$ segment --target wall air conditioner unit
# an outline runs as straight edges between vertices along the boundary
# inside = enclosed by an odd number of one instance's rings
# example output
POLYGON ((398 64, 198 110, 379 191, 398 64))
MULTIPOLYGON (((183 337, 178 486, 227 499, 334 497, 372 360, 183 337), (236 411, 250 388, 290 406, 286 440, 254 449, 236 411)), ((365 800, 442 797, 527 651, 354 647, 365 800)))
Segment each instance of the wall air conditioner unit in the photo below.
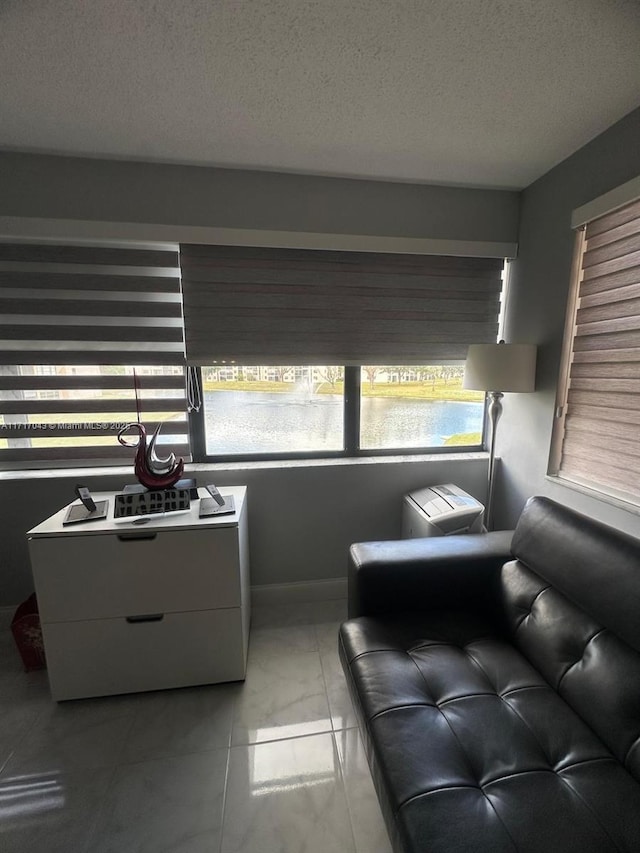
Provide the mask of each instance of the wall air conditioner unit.
POLYGON ((446 484, 422 488, 405 495, 403 499, 402 526, 402 539, 484 532, 482 524, 484 507, 480 502, 454 484, 446 484))

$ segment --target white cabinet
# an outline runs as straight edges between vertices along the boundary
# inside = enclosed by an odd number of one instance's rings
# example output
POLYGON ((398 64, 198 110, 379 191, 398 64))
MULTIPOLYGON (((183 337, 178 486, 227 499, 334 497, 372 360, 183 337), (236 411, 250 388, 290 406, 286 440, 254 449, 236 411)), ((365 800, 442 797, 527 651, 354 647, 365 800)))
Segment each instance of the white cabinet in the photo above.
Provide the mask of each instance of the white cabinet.
POLYGON ((150 690, 243 679, 245 675, 250 617, 248 535, 245 487, 225 487, 221 492, 234 495, 236 513, 198 519, 199 501, 193 501, 189 512, 164 516, 149 516, 144 524, 113 519, 113 494, 95 494, 95 499, 109 499, 108 517, 102 520, 62 526, 66 508, 28 532, 30 556, 40 614, 51 692, 56 700, 150 690))

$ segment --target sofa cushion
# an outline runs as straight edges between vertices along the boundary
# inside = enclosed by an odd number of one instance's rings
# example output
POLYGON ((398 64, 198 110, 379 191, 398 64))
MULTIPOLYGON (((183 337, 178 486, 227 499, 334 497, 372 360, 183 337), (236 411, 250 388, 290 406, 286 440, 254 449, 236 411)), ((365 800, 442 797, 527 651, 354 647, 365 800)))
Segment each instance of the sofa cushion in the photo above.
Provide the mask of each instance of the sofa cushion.
POLYGON ((638 616, 638 602, 640 598, 640 540, 586 517, 543 497, 534 497, 528 501, 521 515, 512 540, 512 552, 515 557, 591 616, 597 622, 616 634, 628 645, 640 653, 640 620, 638 616))
POLYGON ((381 800, 392 812, 403 849, 410 851, 446 851, 450 853, 533 853, 574 850, 583 853, 636 853, 640 846, 640 788, 594 733, 508 640, 479 620, 461 614, 408 614, 357 618, 343 624, 340 634, 340 652, 361 719, 376 784, 382 794, 381 800))
POLYGON ((503 602, 514 641, 533 665, 598 735, 622 764, 640 781, 640 621, 636 605, 640 598, 640 542, 591 520, 587 520, 543 498, 533 498, 526 506, 514 535, 513 550, 518 559, 504 566, 501 578, 503 602))

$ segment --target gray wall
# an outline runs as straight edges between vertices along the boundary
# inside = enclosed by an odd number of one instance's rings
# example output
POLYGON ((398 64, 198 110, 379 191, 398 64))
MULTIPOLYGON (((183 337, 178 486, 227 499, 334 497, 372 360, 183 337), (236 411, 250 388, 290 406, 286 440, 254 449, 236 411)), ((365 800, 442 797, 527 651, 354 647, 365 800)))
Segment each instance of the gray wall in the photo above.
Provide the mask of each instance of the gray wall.
MULTIPOLYGON (((252 585, 258 585, 338 578, 346 575, 348 548, 351 542, 400 537, 402 494, 422 486, 453 481, 483 502, 486 488, 487 462, 476 455, 456 459, 442 455, 438 458, 347 462, 222 467, 216 466, 205 473, 202 466, 191 466, 199 484, 247 485, 252 585)), ((5 473, 0 480, 0 505, 3 509, 0 557, 0 607, 17 604, 33 591, 25 533, 74 498, 73 487, 79 480, 94 490, 120 490, 124 484, 135 481, 130 470, 116 474, 94 476, 71 472, 56 474, 35 472, 32 477, 11 478, 5 473)))
POLYGON ((526 499, 533 494, 543 494, 633 534, 640 535, 640 516, 544 479, 547 467, 573 249, 573 234, 570 224, 572 210, 640 174, 640 109, 633 112, 526 189, 522 197, 518 260, 512 262, 511 287, 507 319, 507 341, 539 343, 537 394, 505 395, 503 416, 498 433, 498 453, 503 457, 499 482, 497 520, 505 526, 512 526, 526 499))
POLYGON ((73 158, 0 152, 0 216, 12 216, 294 231, 507 242, 516 242, 518 221, 518 192, 512 192, 319 177, 289 174, 73 158))
MULTIPOLYGON (((229 170, 6 153, 0 153, 0 216, 123 222, 431 238, 435 239, 515 242, 518 224, 518 193, 229 170)), ((217 468, 199 482, 248 484, 253 585, 342 577, 346 574, 347 545, 358 540, 399 536, 401 496, 415 487, 454 481, 483 501, 487 461, 442 457, 436 461, 365 461, 324 465, 256 466, 230 470, 217 468)), ((78 473, 16 479, 6 475, 0 481, 0 504, 3 508, 0 559, 0 606, 16 604, 32 591, 25 537, 26 531, 72 499, 78 473)), ((82 477, 91 488, 117 489, 132 478, 120 476, 82 477)))

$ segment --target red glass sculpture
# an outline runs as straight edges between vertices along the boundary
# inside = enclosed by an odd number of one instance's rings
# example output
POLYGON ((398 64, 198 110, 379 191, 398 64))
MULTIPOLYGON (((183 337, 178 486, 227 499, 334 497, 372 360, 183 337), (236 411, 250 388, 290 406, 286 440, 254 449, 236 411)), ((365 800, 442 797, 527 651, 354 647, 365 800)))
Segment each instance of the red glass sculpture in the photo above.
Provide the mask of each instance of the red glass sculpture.
POLYGON ((134 471, 137 478, 142 485, 149 489, 169 489, 182 477, 184 469, 184 458, 177 459, 172 451, 167 458, 161 458, 157 456, 155 448, 160 431, 161 425, 157 427, 147 447, 147 435, 145 427, 139 423, 129 423, 118 434, 118 442, 125 447, 137 447, 134 464, 134 471), (139 438, 134 442, 128 441, 123 435, 130 429, 137 429, 139 438))

